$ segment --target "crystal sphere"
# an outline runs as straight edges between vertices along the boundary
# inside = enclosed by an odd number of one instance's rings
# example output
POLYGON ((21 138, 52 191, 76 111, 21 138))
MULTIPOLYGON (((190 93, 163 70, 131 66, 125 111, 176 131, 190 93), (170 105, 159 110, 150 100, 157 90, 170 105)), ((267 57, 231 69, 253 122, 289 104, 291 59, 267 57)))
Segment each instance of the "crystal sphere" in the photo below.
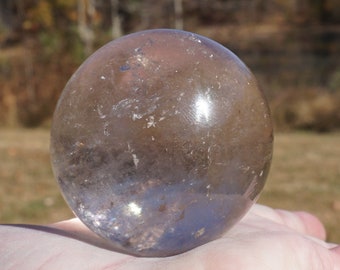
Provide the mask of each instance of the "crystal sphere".
POLYGON ((251 72, 233 53, 221 45, 205 37, 185 31, 159 29, 139 32, 116 39, 99 49, 84 62, 69 80, 59 100, 54 114, 51 131, 51 155, 53 171, 65 199, 77 217, 94 232, 109 242, 114 250, 138 256, 167 256, 179 254, 218 238, 242 218, 256 200, 265 183, 272 157, 273 131, 268 105, 251 72))

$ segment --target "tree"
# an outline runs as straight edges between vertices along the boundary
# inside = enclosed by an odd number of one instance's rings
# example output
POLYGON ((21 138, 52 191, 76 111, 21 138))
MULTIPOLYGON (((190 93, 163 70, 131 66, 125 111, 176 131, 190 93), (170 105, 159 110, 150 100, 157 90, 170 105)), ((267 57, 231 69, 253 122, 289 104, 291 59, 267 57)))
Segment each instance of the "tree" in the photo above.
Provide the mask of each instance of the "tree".
POLYGON ((119 12, 119 0, 111 0, 111 11, 112 29, 112 36, 114 39, 119 37, 122 36, 123 32, 122 29, 121 20, 119 12))
POLYGON ((80 37, 81 38, 85 45, 85 54, 88 55, 92 53, 93 49, 93 44, 95 36, 94 33, 91 22, 94 16, 95 10, 94 6, 93 6, 91 1, 87 0, 78 0, 78 29, 80 37))
POLYGON ((178 29, 183 29, 184 25, 183 18, 183 1, 181 0, 174 0, 174 4, 175 22, 175 28, 178 29))

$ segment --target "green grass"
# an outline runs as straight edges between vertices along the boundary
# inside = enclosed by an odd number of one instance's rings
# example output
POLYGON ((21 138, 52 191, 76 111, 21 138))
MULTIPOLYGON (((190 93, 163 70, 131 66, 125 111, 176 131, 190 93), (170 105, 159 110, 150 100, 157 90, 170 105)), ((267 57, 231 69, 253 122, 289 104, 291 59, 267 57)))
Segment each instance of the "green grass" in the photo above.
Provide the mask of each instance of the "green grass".
MULTIPOLYGON (((340 242, 340 231, 337 226, 340 222, 340 133, 325 134, 301 133, 289 133, 275 135, 274 156, 272 166, 265 188, 261 195, 259 202, 273 207, 294 210, 306 210, 318 216, 324 223, 328 231, 328 240, 334 242, 340 242)), ((73 216, 63 199, 52 175, 49 157, 49 131, 42 129, 30 130, 26 129, 14 130, 5 129, 0 131, 0 223, 51 223, 73 216)))

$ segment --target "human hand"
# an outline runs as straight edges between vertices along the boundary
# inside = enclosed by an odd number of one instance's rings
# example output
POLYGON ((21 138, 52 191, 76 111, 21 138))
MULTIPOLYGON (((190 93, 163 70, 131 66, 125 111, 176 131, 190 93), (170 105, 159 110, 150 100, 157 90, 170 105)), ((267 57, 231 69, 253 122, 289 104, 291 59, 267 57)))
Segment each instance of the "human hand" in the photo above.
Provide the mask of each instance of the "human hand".
POLYGON ((128 270, 137 269, 141 270, 152 269, 217 269, 264 270, 270 269, 311 270, 335 270, 340 269, 340 246, 325 242, 325 229, 318 219, 306 212, 290 212, 282 210, 276 210, 260 205, 254 205, 247 215, 236 225, 221 238, 179 255, 165 258, 139 258, 111 251, 102 240, 89 230, 77 219, 73 219, 46 226, 24 225, 0 225, 0 264, 2 269, 111 269, 128 270))

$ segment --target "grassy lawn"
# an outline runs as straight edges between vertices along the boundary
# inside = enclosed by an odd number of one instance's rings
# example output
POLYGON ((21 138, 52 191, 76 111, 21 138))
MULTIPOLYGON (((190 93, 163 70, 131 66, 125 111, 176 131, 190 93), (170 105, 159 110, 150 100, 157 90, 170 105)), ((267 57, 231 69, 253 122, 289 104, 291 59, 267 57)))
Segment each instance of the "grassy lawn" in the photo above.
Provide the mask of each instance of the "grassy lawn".
POLYGON ((340 242, 340 231, 339 227, 340 221, 340 133, 323 134, 303 133, 294 133, 292 134, 277 134, 275 138, 274 151, 274 155, 271 170, 264 191, 261 196, 259 202, 277 208, 282 208, 292 210, 306 210, 318 216, 325 223, 328 233, 329 241, 340 242))
MULTIPOLYGON (((340 231, 338 226, 340 222, 340 133, 327 134, 291 133, 289 134, 276 134, 275 139, 275 146, 273 163, 266 187, 261 196, 259 202, 273 207, 294 210, 306 210, 315 214, 324 222, 327 228, 329 241, 340 242, 340 231)), ((0 223, 50 223, 73 216, 61 196, 58 188, 53 178, 49 158, 49 131, 44 129, 28 130, 0 130, 0 223)))

